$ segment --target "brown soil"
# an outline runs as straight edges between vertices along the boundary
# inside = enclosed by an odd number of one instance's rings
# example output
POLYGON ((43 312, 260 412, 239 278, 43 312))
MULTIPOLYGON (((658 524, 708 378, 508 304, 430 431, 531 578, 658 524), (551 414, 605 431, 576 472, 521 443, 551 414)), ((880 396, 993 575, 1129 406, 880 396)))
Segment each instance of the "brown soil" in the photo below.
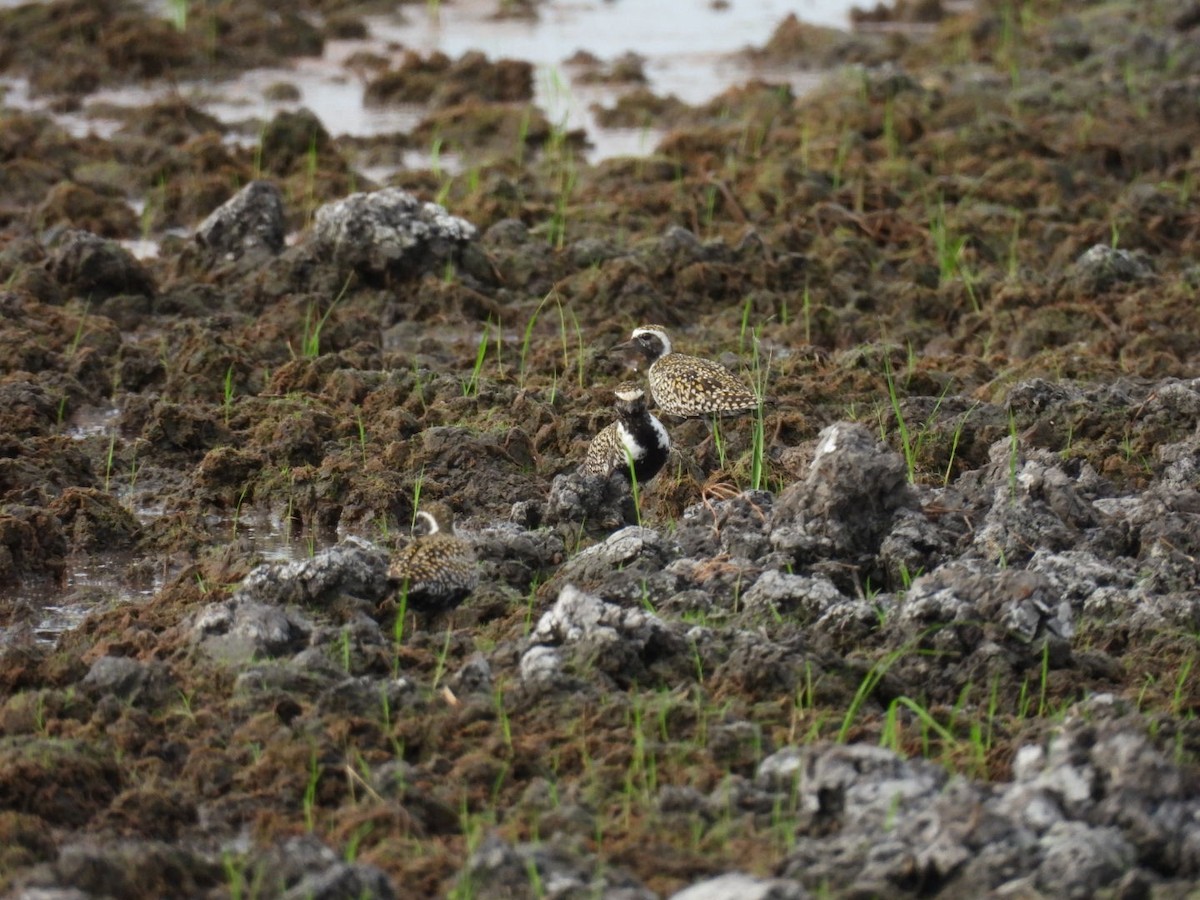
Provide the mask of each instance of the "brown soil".
MULTIPOLYGON (((448 501, 469 528, 507 521, 516 502, 542 498, 611 416, 611 386, 626 376, 624 362, 603 352, 646 321, 670 328, 680 349, 746 365, 755 329, 771 362, 765 487, 777 494, 804 475, 816 434, 835 421, 859 420, 902 449, 896 410, 923 435, 913 454, 917 481, 939 485, 989 465, 989 448, 1009 435, 1105 478, 1115 493, 1142 489, 1166 467, 1157 450, 1191 435, 1192 419, 1141 420, 1147 380, 1191 377, 1200 366, 1200 155, 1200 40, 1170 2, 1035 0, 1014 20, 993 4, 941 20, 932 36, 830 35, 787 21, 758 57, 774 65, 890 64, 839 70, 811 97, 754 81, 697 108, 638 92, 608 116, 621 124, 668 123, 671 130, 650 157, 585 164, 579 135, 563 135, 530 106, 530 67, 511 61, 411 57, 367 86, 375 102, 433 102, 411 145, 453 137, 462 171, 404 170, 391 180, 478 226, 473 252, 433 271, 355 276, 291 248, 251 265, 213 257, 166 230, 191 227, 257 177, 280 187, 289 229, 308 229, 319 206, 372 185, 355 170, 379 148, 337 138, 306 112, 266 122, 258 151, 221 141, 224 125, 178 101, 137 111, 112 138, 75 139, 45 116, 0 110, 0 586, 0 847, 0 890, 52 876, 107 896, 236 896, 225 860, 243 836, 258 850, 310 830, 336 852, 381 867, 404 897, 447 893, 486 831, 515 843, 554 833, 662 895, 727 869, 774 873, 789 850, 767 821, 677 815, 649 798, 664 784, 710 792, 781 746, 835 735, 869 668, 896 647, 872 621, 813 637, 803 610, 758 622, 788 654, 764 662, 730 635, 692 657, 576 660, 580 692, 533 692, 517 674, 523 638, 557 595, 556 569, 601 535, 560 528, 561 555, 491 560, 490 579, 448 622, 419 623, 398 649, 354 637, 364 618, 393 634, 394 605, 306 607, 319 628, 303 664, 266 660, 228 666, 199 651, 191 630, 196 612, 228 598, 265 554, 250 522, 276 522, 302 556, 350 532, 391 548, 412 521, 415 495, 448 501), (132 551, 84 623, 49 642, 36 637, 32 587, 55 593, 72 565, 132 551), (1134 274, 1102 278, 1076 264, 1094 244, 1115 245, 1145 262, 1134 274), (66 242, 67 228, 110 238, 161 237, 159 257, 136 263, 111 243, 66 242), (1112 387, 1045 408, 1013 389, 1044 382, 1112 387), (493 690, 474 694, 460 686, 464 666, 480 652, 492 667, 493 690), (105 656, 142 663, 126 680, 86 680, 105 656), (109 849, 105 864, 61 852, 86 837, 109 849), (97 434, 75 426, 108 409, 112 425, 97 434), (407 683, 382 704, 379 687, 407 683)), ((0 69, 69 104, 101 85, 235 71, 321 51, 323 35, 307 18, 249 4, 210 4, 181 31, 129 4, 62 1, 0 10, 0 69)), ((1200 681, 1185 674, 1197 651, 1193 631, 1118 632, 1084 628, 1044 682, 1043 710, 1108 691, 1155 712, 1162 742, 1194 773, 1200 681)), ((921 695, 937 717, 986 698, 995 677, 1002 700, 986 756, 955 763, 974 778, 1009 778, 1016 747, 1041 739, 1055 722, 1017 707, 1046 662, 1038 647, 1002 672, 940 644, 893 666, 845 738, 878 744, 890 698, 921 695)), ((722 456, 695 422, 671 431, 684 455, 643 492, 644 523, 666 532, 694 504, 726 500, 751 484, 750 427, 729 424, 722 456)), ((734 591, 736 566, 716 553, 705 577, 734 591)), ((901 735, 906 753, 929 753, 928 736, 915 726, 901 735)), ((889 572, 874 587, 894 593, 911 573, 889 572)), ((1178 591, 1197 590, 1196 570, 1183 567, 1178 591)), ((354 29, 353 9, 329 28, 354 29)))

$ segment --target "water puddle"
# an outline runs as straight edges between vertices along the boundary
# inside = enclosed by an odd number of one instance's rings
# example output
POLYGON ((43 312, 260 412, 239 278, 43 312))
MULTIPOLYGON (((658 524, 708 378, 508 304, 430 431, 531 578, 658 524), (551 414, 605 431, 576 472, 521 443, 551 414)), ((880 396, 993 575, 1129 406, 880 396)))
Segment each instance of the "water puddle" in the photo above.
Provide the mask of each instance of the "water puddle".
POLYGON ((121 413, 120 407, 97 407, 85 406, 77 410, 72 414, 66 434, 74 440, 81 441, 94 436, 112 433, 119 421, 121 413))
MULTIPOLYGON (((16 585, 0 588, 0 609, 5 611, 5 624, 0 626, 0 646, 27 630, 37 642, 53 644, 65 632, 76 627, 91 613, 127 604, 148 602, 173 578, 179 574, 187 560, 165 560, 160 564, 149 557, 120 552, 84 554, 68 558, 62 579, 30 578, 16 585)), ((251 509, 237 519, 222 519, 213 527, 216 533, 225 533, 245 548, 245 553, 262 562, 290 562, 308 557, 332 544, 334 540, 297 533, 280 515, 251 509)), ((134 515, 144 523, 162 514, 162 509, 139 506, 133 508, 134 515)))
MULTIPOLYGON (((425 111, 417 105, 370 106, 364 103, 365 82, 348 65, 355 54, 366 52, 394 60, 407 48, 426 54, 439 50, 454 58, 478 49, 493 59, 518 58, 535 64, 535 102, 557 126, 586 130, 591 146, 587 154, 592 162, 615 156, 647 154, 662 135, 653 129, 606 129, 597 125, 591 106, 613 104, 623 89, 574 83, 566 61, 581 51, 607 63, 631 52, 643 58, 648 90, 695 104, 707 101, 730 86, 761 74, 788 83, 799 93, 817 84, 819 74, 801 71, 759 73, 738 56, 739 50, 764 44, 781 21, 791 13, 812 24, 847 28, 852 0, 763 0, 717 4, 704 0, 657 0, 651 14, 639 4, 606 0, 551 0, 540 5, 537 20, 495 20, 496 0, 463 0, 404 7, 402 14, 367 18, 369 36, 362 40, 328 40, 322 58, 301 58, 289 67, 248 71, 228 80, 99 90, 88 96, 82 111, 53 115, 72 135, 111 137, 121 125, 113 110, 134 109, 177 95, 232 126, 230 141, 254 144, 262 124, 280 112, 305 107, 315 113, 335 136, 370 137, 411 131, 422 119, 425 111), (272 87, 282 82, 296 88, 298 99, 287 101, 268 99, 272 87)), ((45 111, 45 100, 31 96, 24 80, 1 78, 5 106, 45 111)), ((405 166, 428 164, 419 150, 404 159, 405 166)), ((391 172, 381 169, 366 174, 381 181, 391 172)))
POLYGON ((584 111, 590 102, 612 95, 610 91, 572 86, 561 76, 565 61, 581 50, 605 62, 632 52, 644 58, 649 90, 661 95, 673 94, 688 104, 703 103, 730 86, 756 73, 735 55, 747 47, 763 45, 783 19, 792 14, 811 24, 848 29, 852 0, 762 0, 755 2, 732 2, 723 7, 704 0, 657 0, 651 9, 642 4, 584 0, 563 0, 541 4, 537 21, 494 19, 495 1, 465 0, 406 13, 403 22, 381 17, 369 20, 372 36, 425 52, 438 49, 454 59, 471 50, 482 50, 492 58, 507 57, 530 61, 536 68, 537 101, 552 121, 584 111))
POLYGON ((156 573, 137 565, 137 558, 128 552, 73 556, 67 559, 62 579, 29 578, 19 584, 0 589, 0 609, 4 610, 5 626, 0 627, 0 645, 30 634, 37 642, 54 643, 61 634, 78 626, 89 612, 133 602, 146 602, 164 583, 165 573, 156 573))

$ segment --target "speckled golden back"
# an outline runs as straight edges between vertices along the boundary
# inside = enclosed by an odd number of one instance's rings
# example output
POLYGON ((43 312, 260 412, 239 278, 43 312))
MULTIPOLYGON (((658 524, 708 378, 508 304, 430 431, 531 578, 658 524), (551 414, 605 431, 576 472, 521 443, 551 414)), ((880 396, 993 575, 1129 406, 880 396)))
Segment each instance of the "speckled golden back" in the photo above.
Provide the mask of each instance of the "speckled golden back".
POLYGON ((432 612, 455 607, 479 585, 475 554, 470 544, 453 532, 453 513, 443 503, 429 503, 417 515, 431 526, 431 533, 418 536, 394 554, 388 570, 389 578, 399 583, 401 590, 406 590, 408 606, 419 611, 432 612))
POLYGON ((672 352, 653 363, 649 372, 651 391, 659 408, 666 413, 683 417, 744 412, 757 408, 758 399, 752 390, 723 366, 710 360, 672 352))
POLYGON ((659 409, 668 414, 683 417, 732 414, 749 411, 758 407, 759 399, 752 389, 725 367, 711 360, 673 352, 671 340, 663 326, 643 325, 633 330, 631 338, 612 349, 636 351, 650 362, 648 378, 651 393, 659 409))
POLYGON ((603 428, 590 442, 584 459, 580 466, 580 472, 585 475, 604 476, 612 472, 624 454, 623 447, 619 439, 617 422, 613 422, 603 428))

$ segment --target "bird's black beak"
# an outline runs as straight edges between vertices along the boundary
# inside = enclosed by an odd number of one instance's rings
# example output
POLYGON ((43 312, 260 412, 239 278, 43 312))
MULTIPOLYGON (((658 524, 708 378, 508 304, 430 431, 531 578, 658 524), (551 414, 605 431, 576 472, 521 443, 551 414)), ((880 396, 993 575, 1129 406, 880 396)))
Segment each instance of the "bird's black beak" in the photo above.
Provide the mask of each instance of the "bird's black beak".
POLYGON ((604 352, 607 355, 611 355, 625 353, 635 349, 634 341, 630 339, 614 345, 604 352))

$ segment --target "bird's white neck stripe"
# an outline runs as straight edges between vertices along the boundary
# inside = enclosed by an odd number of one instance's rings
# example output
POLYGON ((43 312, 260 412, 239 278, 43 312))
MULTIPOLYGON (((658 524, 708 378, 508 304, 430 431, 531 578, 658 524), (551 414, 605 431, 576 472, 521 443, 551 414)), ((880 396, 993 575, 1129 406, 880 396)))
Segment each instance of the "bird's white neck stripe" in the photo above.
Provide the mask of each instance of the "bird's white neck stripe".
POLYGON ((655 416, 650 416, 650 421, 658 438, 659 446, 664 447, 670 447, 670 442, 669 437, 665 428, 659 420, 655 416))
POLYGON ((635 437, 626 426, 623 422, 618 422, 617 430, 620 441, 632 458, 637 459, 645 454, 645 449, 638 442, 635 437))

